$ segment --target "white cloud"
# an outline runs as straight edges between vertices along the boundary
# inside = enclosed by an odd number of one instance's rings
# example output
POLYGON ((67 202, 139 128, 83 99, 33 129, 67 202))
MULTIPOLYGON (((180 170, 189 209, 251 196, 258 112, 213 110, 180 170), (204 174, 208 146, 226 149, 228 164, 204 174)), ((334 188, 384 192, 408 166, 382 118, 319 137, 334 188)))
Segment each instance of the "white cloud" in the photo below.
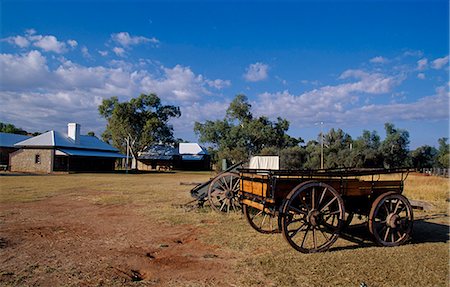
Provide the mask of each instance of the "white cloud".
POLYGON ((24 48, 29 46, 30 45, 30 41, 26 38, 18 35, 18 36, 9 37, 2 39, 2 41, 6 41, 7 43, 15 45, 21 48, 24 48))
POLYGON ((228 80, 225 80, 218 79, 214 80, 206 80, 206 82, 208 85, 209 86, 215 88, 219 90, 230 86, 231 84, 232 83, 228 80))
POLYGON ((253 82, 261 81, 267 79, 269 66, 267 64, 263 64, 263 63, 258 62, 254 64, 250 64, 248 68, 246 69, 246 73, 243 75, 246 81, 253 82))
POLYGON ((104 57, 108 55, 108 51, 106 51, 98 50, 98 53, 102 56, 104 57))
POLYGON ((426 69, 428 65, 428 59, 426 58, 424 58, 417 61, 417 70, 422 71, 426 69))
POLYGON ((77 47, 78 43, 77 41, 73 40, 68 40, 67 42, 69 46, 71 46, 73 48, 77 47))
POLYGON ((152 38, 148 38, 141 36, 132 36, 127 32, 119 32, 121 33, 112 34, 111 37, 112 40, 117 43, 124 47, 128 47, 130 46, 148 43, 154 44, 158 44, 160 41, 157 39, 153 37, 152 38))
POLYGON ((82 54, 84 58, 91 59, 92 57, 90 53, 89 52, 88 48, 85 46, 84 45, 81 49, 82 54))
POLYGON ((173 68, 167 68, 163 67, 164 77, 156 79, 151 77, 145 77, 141 83, 143 88, 148 91, 166 95, 169 100, 176 102, 190 102, 199 100, 202 95, 209 95, 212 93, 205 87, 207 86, 211 87, 211 84, 217 81, 216 83, 225 83, 228 81, 218 80, 210 80, 206 79, 201 75, 195 75, 189 67, 184 67, 180 65, 177 65, 173 68))
POLYGON ((432 68, 435 69, 440 69, 449 63, 449 57, 447 54, 447 56, 440 58, 435 59, 432 63, 432 68))
MULTIPOLYGON (((332 121, 337 121, 346 120, 341 115, 347 111, 353 109, 358 106, 361 96, 365 94, 372 94, 377 95, 386 94, 392 91, 394 87, 400 84, 403 80, 403 76, 389 76, 379 73, 370 73, 360 70, 348 70, 341 74, 340 79, 353 81, 333 86, 326 86, 306 92, 297 96, 291 94, 287 91, 275 93, 263 93, 258 96, 257 104, 254 104, 256 114, 268 116, 274 118, 281 116, 285 117, 293 123, 297 125, 310 124, 325 119, 332 121)), ((353 121, 353 118, 347 118, 346 121, 353 121)))
POLYGON ((27 53, 19 55, 7 54, 0 54, 0 69, 1 73, 0 82, 1 89, 9 89, 20 90, 30 88, 40 88, 45 86, 49 83, 47 79, 49 72, 46 59, 39 51, 34 50, 27 53))
POLYGON ((37 47, 47 52, 63 53, 67 51, 67 47, 65 43, 63 42, 58 41, 58 40, 55 36, 49 35, 47 36, 37 35, 35 36, 31 36, 30 38, 33 42, 33 46, 37 47))
POLYGON ((53 52, 59 54, 64 53, 68 51, 68 46, 75 48, 79 43, 75 40, 71 39, 66 41, 59 41, 55 36, 51 35, 37 35, 35 29, 29 29, 25 31, 25 35, 23 36, 18 35, 2 39, 2 40, 19 47, 24 48, 30 46, 30 44, 46 52, 53 52))
POLYGON ((424 80, 426 77, 427 76, 423 73, 418 73, 417 76, 418 79, 424 80))
MULTIPOLYGON (((208 79, 202 75, 196 74, 188 67, 177 65, 171 68, 160 66, 158 72, 152 74, 145 70, 136 70, 137 66, 123 61, 116 61, 113 67, 98 66, 88 67, 75 63, 63 58, 59 58, 60 63, 57 68, 51 69, 47 63, 48 59, 37 50, 18 55, 10 54, 0 54, 0 71, 2 75, 0 79, 0 117, 2 121, 6 121, 31 130, 39 130, 54 129, 54 123, 65 123, 71 121, 79 121, 85 126, 99 126, 104 127, 105 123, 98 116, 97 107, 103 98, 118 96, 122 100, 127 100, 142 93, 156 93, 164 103, 174 104, 180 106, 184 115, 183 119, 187 121, 196 118, 203 120, 201 114, 209 116, 215 113, 223 102, 207 105, 200 103, 199 100, 207 99, 212 102, 216 99, 211 89, 220 89, 228 85, 230 81, 219 79, 208 79), (199 110, 205 105, 208 111, 199 110), (184 107, 190 107, 185 114, 184 107)), ((192 123, 179 122, 178 126, 189 126, 192 133, 192 123)))
POLYGON ((204 122, 207 120, 214 120, 223 119, 225 115, 230 102, 228 99, 223 101, 215 101, 203 103, 195 102, 190 103, 186 103, 181 106, 181 117, 176 119, 172 119, 171 122, 173 124, 175 135, 182 138, 187 139, 190 137, 192 137, 194 124, 196 122, 204 122))
POLYGON ((379 64, 383 64, 388 62, 388 59, 385 58, 381 56, 376 56, 378 57, 375 57, 371 59, 370 60, 371 63, 379 64))
POLYGON ((114 46, 113 51, 117 56, 124 57, 125 55, 125 50, 123 48, 119 47, 115 47, 114 46))

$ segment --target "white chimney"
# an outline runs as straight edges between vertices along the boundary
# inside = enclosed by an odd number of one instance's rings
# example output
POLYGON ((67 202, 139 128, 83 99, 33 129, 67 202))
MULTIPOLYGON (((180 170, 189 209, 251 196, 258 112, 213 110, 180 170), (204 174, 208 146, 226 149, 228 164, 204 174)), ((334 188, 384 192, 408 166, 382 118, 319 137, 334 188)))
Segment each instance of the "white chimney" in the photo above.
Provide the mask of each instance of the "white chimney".
POLYGON ((76 144, 80 144, 80 125, 76 123, 68 123, 68 137, 72 139, 76 144))

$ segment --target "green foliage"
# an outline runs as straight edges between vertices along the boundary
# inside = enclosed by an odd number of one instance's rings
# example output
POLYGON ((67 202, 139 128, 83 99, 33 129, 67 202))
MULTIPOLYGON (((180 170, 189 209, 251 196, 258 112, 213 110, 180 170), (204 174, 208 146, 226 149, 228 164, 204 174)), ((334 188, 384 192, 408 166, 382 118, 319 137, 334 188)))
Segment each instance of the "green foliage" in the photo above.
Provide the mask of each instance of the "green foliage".
POLYGON ((380 149, 381 144, 380 139, 376 131, 369 132, 371 131, 364 130, 362 136, 358 137, 355 141, 353 141, 352 147, 351 158, 351 162, 350 166, 360 168, 370 168, 381 167, 383 162, 382 155, 380 149))
POLYGON ((449 154, 450 148, 450 144, 446 143, 448 142, 448 138, 440 138, 438 141, 439 146, 437 156, 437 165, 440 167, 445 168, 449 168, 450 162, 450 158, 449 154))
POLYGON ((394 125, 390 123, 386 123, 385 126, 386 136, 385 140, 381 143, 381 151, 384 161, 383 163, 385 168, 391 168, 404 167, 410 165, 408 155, 409 135, 408 131, 400 129, 396 129, 394 125))
POLYGON ((436 157, 439 151, 435 148, 427 145, 424 145, 411 152, 411 157, 412 163, 414 168, 431 168, 435 166, 436 164, 436 157))
POLYGON ((227 159, 233 163, 248 160, 249 156, 258 154, 265 148, 274 148, 280 150, 287 147, 297 146, 302 140, 293 138, 286 134, 289 128, 289 122, 279 117, 276 122, 272 122, 266 117, 262 117, 254 118, 251 112, 251 107, 246 96, 242 95, 237 95, 227 109, 226 116, 223 120, 211 121, 207 121, 203 123, 196 122, 194 126, 194 131, 199 137, 199 141, 203 143, 210 143, 217 152, 216 160, 227 159))
POLYGON ((351 163, 349 161, 351 152, 350 147, 352 143, 352 137, 346 133, 341 129, 335 130, 332 128, 328 134, 324 135, 324 146, 326 147, 324 150, 324 168, 332 168, 349 167, 351 163))
POLYGON ((28 132, 11 124, 0 122, 0 132, 16 134, 27 135, 28 133, 28 132))
POLYGON ((168 123, 169 119, 173 117, 179 117, 181 114, 179 107, 167 105, 162 105, 158 96, 154 94, 146 95, 142 93, 139 97, 133 98, 128 102, 119 102, 118 97, 112 97, 108 99, 104 99, 102 103, 98 108, 100 115, 105 118, 108 122, 105 132, 102 135, 103 140, 110 142, 122 152, 126 152, 126 139, 130 138, 130 145, 133 156, 136 156, 137 152, 141 151, 151 144, 159 142, 166 143, 170 143, 174 142, 173 133, 173 128, 168 123))

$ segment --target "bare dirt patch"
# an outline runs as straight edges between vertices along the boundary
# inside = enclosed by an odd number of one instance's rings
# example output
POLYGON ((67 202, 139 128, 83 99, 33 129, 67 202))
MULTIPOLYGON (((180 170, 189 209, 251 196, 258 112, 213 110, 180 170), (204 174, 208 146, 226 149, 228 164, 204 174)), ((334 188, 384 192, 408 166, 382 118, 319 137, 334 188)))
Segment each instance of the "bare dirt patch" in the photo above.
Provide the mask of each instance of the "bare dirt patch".
POLYGON ((230 256, 215 246, 202 243, 197 239, 197 235, 202 232, 198 227, 186 225, 170 226, 153 221, 136 213, 133 205, 99 205, 85 199, 79 199, 70 195, 61 195, 42 201, 14 204, 1 204, 2 213, 0 237, 1 271, 1 283, 8 285, 24 285, 57 286, 63 285, 86 286, 135 285, 136 281, 148 285, 164 286, 178 282, 194 282, 198 285, 226 285, 225 280, 226 272, 220 267, 231 263, 230 256))
POLYGON ((209 209, 186 209, 183 204, 192 200, 189 194, 190 186, 180 185, 181 182, 205 182, 212 174, 179 172, 171 174, 80 174, 41 176, 0 176, 0 286, 300 286, 360 286, 362 282, 369 286, 447 286, 450 279, 448 265, 450 253, 448 202, 449 181, 438 178, 410 176, 406 183, 405 193, 409 199, 431 201, 435 210, 415 212, 413 240, 402 246, 391 248, 375 246, 367 231, 366 218, 355 218, 350 229, 341 236, 328 252, 313 254, 301 254, 290 247, 280 234, 268 235, 258 233, 252 229, 240 213, 227 216, 213 212, 209 209))

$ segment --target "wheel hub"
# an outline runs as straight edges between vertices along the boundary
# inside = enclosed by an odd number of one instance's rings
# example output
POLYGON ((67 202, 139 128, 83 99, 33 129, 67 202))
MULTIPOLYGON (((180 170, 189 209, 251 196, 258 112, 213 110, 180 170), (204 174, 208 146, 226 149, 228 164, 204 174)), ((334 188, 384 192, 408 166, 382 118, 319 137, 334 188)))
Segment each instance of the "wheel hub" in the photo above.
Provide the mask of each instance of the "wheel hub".
POLYGON ((313 226, 317 226, 319 224, 320 220, 320 211, 315 209, 309 212, 307 216, 307 221, 313 226))
POLYGON ((396 228, 398 226, 399 222, 400 216, 394 213, 392 213, 388 215, 386 219, 386 225, 392 228, 396 228))
POLYGON ((227 199, 230 199, 234 197, 234 195, 232 191, 226 191, 225 195, 227 199))

